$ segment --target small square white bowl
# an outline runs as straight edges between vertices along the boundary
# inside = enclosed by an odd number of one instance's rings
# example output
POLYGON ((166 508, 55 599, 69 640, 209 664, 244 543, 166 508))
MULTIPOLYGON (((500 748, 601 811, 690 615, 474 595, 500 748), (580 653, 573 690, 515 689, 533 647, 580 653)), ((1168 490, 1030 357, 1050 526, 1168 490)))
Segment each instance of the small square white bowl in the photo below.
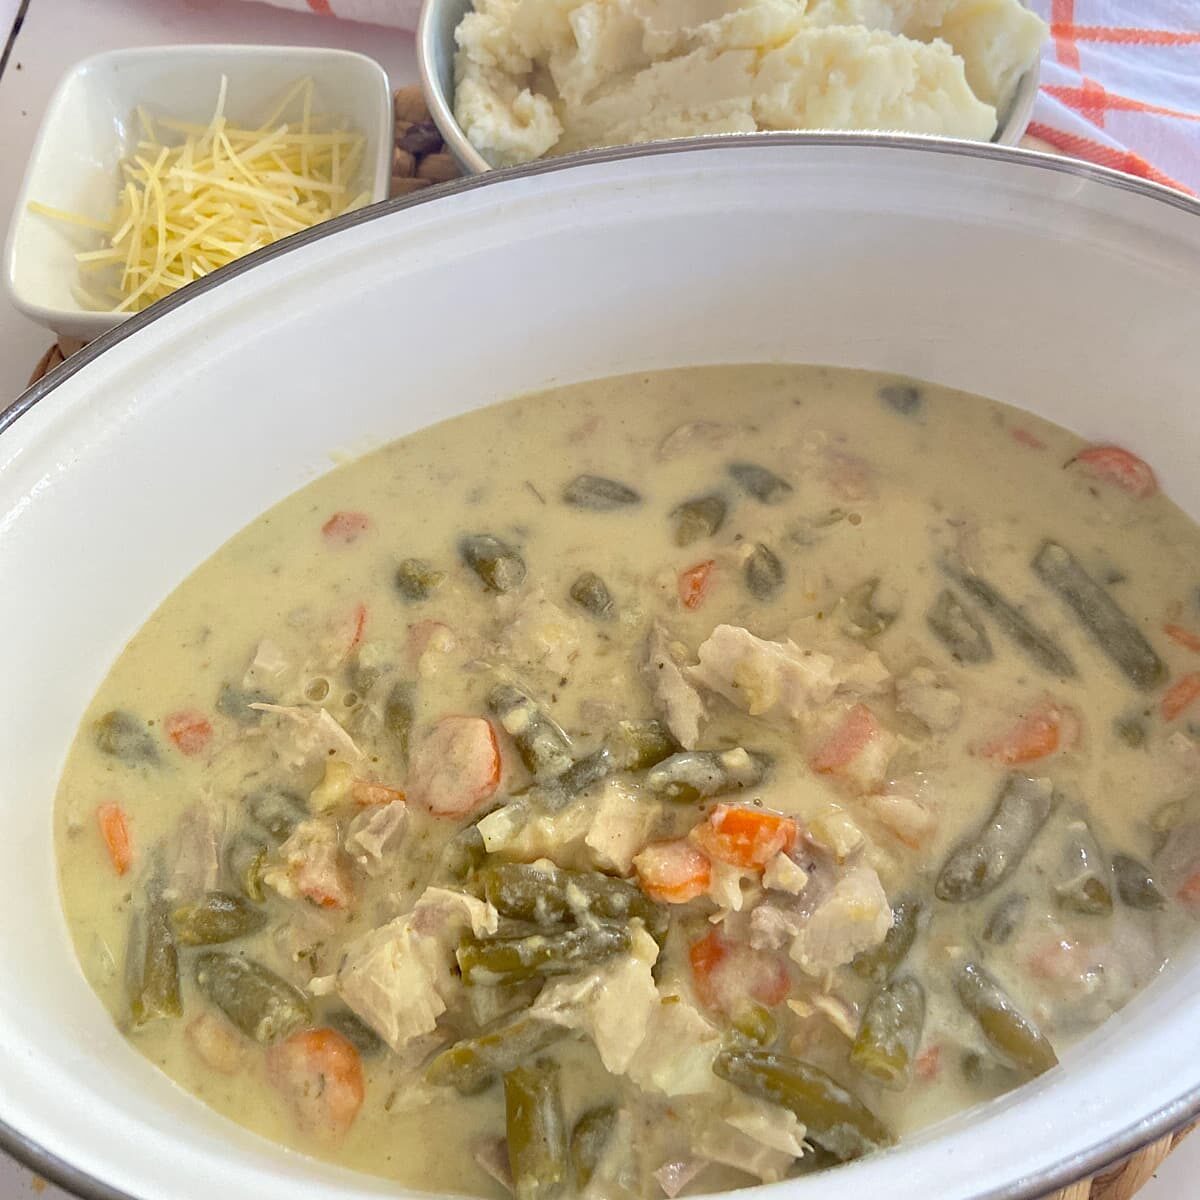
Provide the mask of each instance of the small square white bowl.
POLYGON ((335 49, 215 44, 135 48, 104 53, 80 62, 65 76, 52 97, 30 157, 11 220, 5 253, 5 281, 14 305, 28 317, 62 335, 89 340, 122 322, 130 314, 91 311, 80 304, 72 288, 80 279, 75 253, 99 247, 101 236, 28 211, 30 200, 104 221, 116 203, 119 185, 118 166, 140 135, 134 109, 141 104, 149 113, 192 122, 208 122, 214 109, 222 76, 228 77, 227 115, 231 121, 257 124, 290 84, 309 76, 314 82, 313 111, 340 118, 366 138, 358 184, 375 202, 387 198, 391 172, 393 111, 387 75, 379 64, 364 55, 335 49))

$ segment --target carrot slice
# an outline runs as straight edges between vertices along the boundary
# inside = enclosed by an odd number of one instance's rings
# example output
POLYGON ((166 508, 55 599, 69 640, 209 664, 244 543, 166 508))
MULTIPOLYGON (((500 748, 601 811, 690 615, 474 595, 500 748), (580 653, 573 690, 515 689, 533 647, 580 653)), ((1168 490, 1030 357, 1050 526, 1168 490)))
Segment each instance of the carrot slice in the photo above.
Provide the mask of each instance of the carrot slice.
POLYGON ((688 948, 696 995, 703 1007, 732 1016, 749 996, 772 1008, 783 1002, 790 992, 790 978, 786 964, 774 955, 731 941, 715 928, 688 948))
POLYGON ((1035 761, 1049 756, 1062 749, 1069 749, 1078 738, 1079 728, 1078 716, 1070 709, 1048 700, 1040 703, 1028 712, 1008 731, 980 747, 977 752, 982 757, 1007 765, 1013 765, 1035 761))
POLYGON ((1200 653, 1200 635, 1178 625, 1168 623, 1164 627, 1165 634, 1174 642, 1193 652, 1200 653))
POLYGON ((1158 492, 1158 483, 1152 468, 1140 458, 1128 451, 1113 445, 1097 445, 1086 448, 1078 453, 1072 461, 1080 463, 1095 477, 1113 484, 1137 499, 1145 499, 1158 492))
POLYGON ((1164 720, 1170 721, 1175 719, 1190 707, 1200 696, 1200 673, 1190 673, 1180 677, 1164 694, 1159 706, 1164 720))
POLYGON ((1200 868, 1188 876, 1176 891, 1176 897, 1180 902, 1193 907, 1200 906, 1200 868))
POLYGON ((325 1139, 339 1141, 352 1125, 364 1101, 365 1089, 361 1060, 355 1046, 330 1027, 302 1031, 271 1047, 265 1056, 268 1080, 288 1099, 303 1131, 325 1139))
POLYGON ((1039 450, 1045 449, 1046 444, 1039 438, 1025 428, 1017 426, 1010 429, 1011 435, 1016 442, 1030 449, 1039 450))
POLYGON ((370 520, 366 514, 354 511, 337 511, 321 527, 322 534, 328 543, 345 545, 353 543, 370 528, 370 520))
POLYGON ((679 598, 684 607, 690 610, 695 610, 702 604, 712 583, 712 578, 715 560, 707 560, 696 564, 680 573, 678 580, 678 590, 679 598))
POLYGON ((111 862, 118 876, 124 876, 132 865, 133 855, 127 819, 122 807, 115 802, 109 802, 99 806, 96 811, 99 829, 111 862))
POLYGON ((183 710, 169 714, 164 720, 164 729, 169 740, 186 756, 193 756, 203 752, 207 748, 213 733, 212 725, 202 713, 194 710, 183 710))
POLYGON ((817 750, 810 760, 810 766, 816 772, 822 774, 834 774, 844 769, 879 735, 880 726, 872 711, 866 705, 856 704, 847 713, 817 750))
POLYGON ((404 801, 406 796, 404 791, 391 788, 383 784, 357 779, 353 783, 351 789, 351 796, 356 804, 365 807, 404 801))
POLYGON ((930 1082, 937 1078, 940 1071, 940 1059, 941 1049, 940 1045, 935 1044, 922 1051, 916 1058, 914 1062, 914 1073, 917 1079, 923 1082, 930 1082))
POLYGON ((798 836, 796 821, 773 812, 742 806, 720 804, 711 813, 707 821, 694 828, 690 836, 709 858, 745 869, 762 870, 778 854, 791 849, 798 836))
POLYGON ((408 795, 413 802, 440 816, 463 816, 474 810, 496 791, 501 777, 502 763, 495 731, 484 717, 448 716, 440 720, 418 740, 412 754, 408 782, 408 795))
POLYGON ((703 894, 709 887, 711 880, 711 861, 685 839, 648 844, 632 861, 642 890, 653 899, 666 903, 685 903, 703 894))

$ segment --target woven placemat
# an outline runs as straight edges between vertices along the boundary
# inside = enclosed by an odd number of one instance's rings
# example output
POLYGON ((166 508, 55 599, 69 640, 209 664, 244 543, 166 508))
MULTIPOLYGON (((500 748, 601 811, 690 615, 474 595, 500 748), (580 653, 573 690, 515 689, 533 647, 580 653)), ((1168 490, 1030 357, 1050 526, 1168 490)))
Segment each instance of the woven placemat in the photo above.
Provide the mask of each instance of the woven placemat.
MULTIPOLYGON (((456 178, 460 173, 452 157, 445 152, 441 138, 431 118, 418 85, 398 89, 395 95, 395 143, 392 169, 391 196, 401 196, 456 178)), ((1048 1196, 1044 1200, 1130 1200, 1151 1178, 1176 1145, 1197 1126, 1198 1122, 1152 1143, 1097 1176, 1079 1181, 1048 1196)), ((85 343, 64 337, 44 353, 29 380, 32 385, 85 343)))

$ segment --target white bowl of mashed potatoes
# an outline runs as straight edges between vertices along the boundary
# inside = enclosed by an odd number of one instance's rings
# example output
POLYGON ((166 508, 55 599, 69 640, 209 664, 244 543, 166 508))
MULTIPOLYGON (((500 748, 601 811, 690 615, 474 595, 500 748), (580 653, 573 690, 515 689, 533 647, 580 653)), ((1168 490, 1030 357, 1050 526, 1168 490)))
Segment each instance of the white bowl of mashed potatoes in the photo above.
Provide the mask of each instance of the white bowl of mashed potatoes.
POLYGON ((418 61, 430 110, 452 152, 465 169, 476 172, 587 149, 685 137, 784 131, 862 131, 929 135, 1016 145, 1025 130, 1037 91, 1039 53, 1049 33, 1043 21, 1019 0, 567 0, 425 0, 418 32, 418 61))

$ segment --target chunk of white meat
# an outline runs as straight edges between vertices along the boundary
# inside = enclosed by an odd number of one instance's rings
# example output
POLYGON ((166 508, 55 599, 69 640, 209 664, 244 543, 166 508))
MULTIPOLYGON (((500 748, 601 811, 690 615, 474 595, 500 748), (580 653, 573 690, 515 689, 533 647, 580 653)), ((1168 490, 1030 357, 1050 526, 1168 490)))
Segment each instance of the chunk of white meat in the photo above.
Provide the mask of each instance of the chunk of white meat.
POLYGON ((796 1156, 763 1144, 756 1138, 737 1128, 719 1116, 712 1116, 704 1123, 694 1144, 697 1152, 706 1159, 729 1166, 758 1178, 765 1183, 777 1182, 785 1177, 796 1156))
POLYGON ((552 856, 562 866, 587 866, 590 853, 584 841, 592 827, 594 808, 589 802, 574 803, 555 813, 534 812, 517 800, 490 812, 476 824, 488 853, 502 853, 508 858, 525 862, 552 856))
POLYGON ((499 649, 503 656, 522 671, 538 667, 555 676, 565 676, 579 651, 580 639, 580 623, 546 597, 540 589, 517 599, 509 621, 500 636, 499 649))
POLYGON ((662 813, 662 807, 655 802, 642 798, 619 780, 606 780, 596 801, 594 814, 583 838, 595 866, 627 875, 631 872, 633 856, 649 841, 662 813))
POLYGON ((708 1022, 697 1008, 680 995, 661 996, 651 1013, 644 1039, 628 1070, 629 1078, 644 1091, 659 1093, 669 1097, 699 1095, 714 1091, 719 1084, 711 1068, 721 1045, 721 1032, 708 1022))
POLYGON ((960 696, 934 671, 927 667, 915 667, 896 681, 896 703, 899 710, 913 716, 932 732, 946 732, 956 727, 961 716, 962 704, 960 696))
POLYGON ((647 639, 644 674, 657 707, 674 737, 685 749, 693 749, 698 742, 701 722, 707 717, 704 704, 697 690, 684 675, 680 665, 682 654, 677 652, 667 631, 661 623, 655 622, 647 639))
POLYGON ((293 908, 286 921, 277 925, 272 933, 272 942, 286 967, 285 974, 294 982, 309 989, 313 994, 328 994, 333 990, 328 972, 332 972, 336 965, 331 950, 341 926, 340 920, 332 911, 305 905, 293 908))
POLYGON ((439 887, 427 887, 418 900, 414 909, 414 928, 436 935, 454 938, 467 927, 477 937, 495 935, 499 926, 499 913, 491 903, 465 893, 439 887))
POLYGON ((325 762, 331 757, 342 759, 355 768, 363 767, 367 758, 346 731, 325 709, 314 706, 284 706, 257 702, 250 705, 252 709, 278 716, 280 728, 287 736, 278 739, 278 749, 282 760, 288 767, 299 768, 318 762, 325 762))
POLYGON ((765 902, 753 909, 750 915, 750 944, 756 950, 779 950, 790 945, 803 926, 805 916, 798 911, 765 902))
POLYGON ((330 759, 326 762, 324 774, 320 782, 311 790, 308 800, 308 808, 314 813, 323 814, 348 804, 351 800, 356 778, 354 768, 347 762, 337 759, 330 759))
POLYGON ((356 864, 369 876, 376 876, 383 873, 389 865, 389 860, 403 842, 409 821, 408 807, 402 800, 367 808, 352 819, 347 829, 344 840, 345 849, 356 864))
POLYGON ((711 865, 709 886, 706 893, 718 907, 721 917, 730 912, 740 912, 744 905, 745 897, 742 884, 752 878, 751 874, 736 867, 719 861, 714 861, 711 865))
POLYGON ((838 1032, 848 1040, 853 1041, 857 1034, 860 1022, 859 1014, 857 1008, 838 997, 825 993, 817 993, 802 999, 788 998, 787 1007, 802 1020, 807 1021, 820 1016, 828 1021, 838 1032))
POLYGON ((851 961, 857 954, 880 944, 891 927, 893 916, 891 907, 877 874, 872 868, 859 865, 845 872, 837 881, 830 895, 814 909, 792 941, 790 956, 808 975, 821 975, 851 961))
POLYGON ((263 881, 287 899, 304 899, 321 908, 342 909, 349 907, 353 900, 353 890, 343 862, 336 822, 325 817, 300 822, 278 850, 278 861, 271 863, 263 873, 263 881))
POLYGON ((227 1020, 213 1012, 203 1012, 188 1023, 184 1031, 189 1048, 198 1056, 205 1066, 222 1074, 229 1075, 237 1073, 245 1064, 245 1048, 248 1043, 227 1020))
POLYGON ((292 668, 291 663, 280 646, 268 639, 259 642, 252 660, 243 677, 242 686, 247 691, 273 692, 292 668))
POLYGON ((781 852, 769 861, 763 873, 762 880, 764 888, 783 892, 793 895, 799 895, 808 884, 808 873, 786 853, 781 852))
POLYGON ((731 1094, 723 1113, 723 1119, 730 1125, 760 1144, 795 1159, 803 1156, 805 1152, 804 1140, 806 1128, 791 1111, 780 1106, 731 1090, 731 1094))
POLYGON ((847 812, 839 809, 827 809, 812 818, 808 824, 805 835, 808 841, 824 851, 838 864, 843 864, 865 845, 865 835, 847 812))
POLYGON ((485 1137, 474 1140, 471 1145, 472 1157, 480 1169, 508 1193, 514 1193, 514 1183, 508 1157, 507 1144, 503 1138, 485 1137))
POLYGON ((867 798, 866 804, 870 812, 883 827, 907 846, 914 849, 919 848, 931 837, 937 822, 936 814, 925 802, 904 791, 897 790, 873 795, 867 798))
POLYGON ((668 1200, 673 1200, 710 1165, 709 1160, 697 1156, 687 1159, 675 1160, 665 1163, 652 1173, 668 1200))
POLYGON ((217 888, 221 872, 220 851, 227 824, 227 815, 223 807, 211 798, 205 798, 192 805, 180 820, 174 843, 174 854, 167 889, 172 899, 193 899, 217 888))
POLYGON ((742 432, 744 427, 726 423, 702 420, 683 423, 665 436, 658 446, 657 457, 664 462, 691 453, 720 447, 742 432))
POLYGON ((530 1011, 532 1015, 569 1029, 580 1029, 591 1038, 605 1068, 614 1075, 626 1073, 642 1045, 659 998, 651 971, 658 954, 657 943, 640 929, 635 929, 631 949, 597 970, 549 984, 542 992, 530 1011))

